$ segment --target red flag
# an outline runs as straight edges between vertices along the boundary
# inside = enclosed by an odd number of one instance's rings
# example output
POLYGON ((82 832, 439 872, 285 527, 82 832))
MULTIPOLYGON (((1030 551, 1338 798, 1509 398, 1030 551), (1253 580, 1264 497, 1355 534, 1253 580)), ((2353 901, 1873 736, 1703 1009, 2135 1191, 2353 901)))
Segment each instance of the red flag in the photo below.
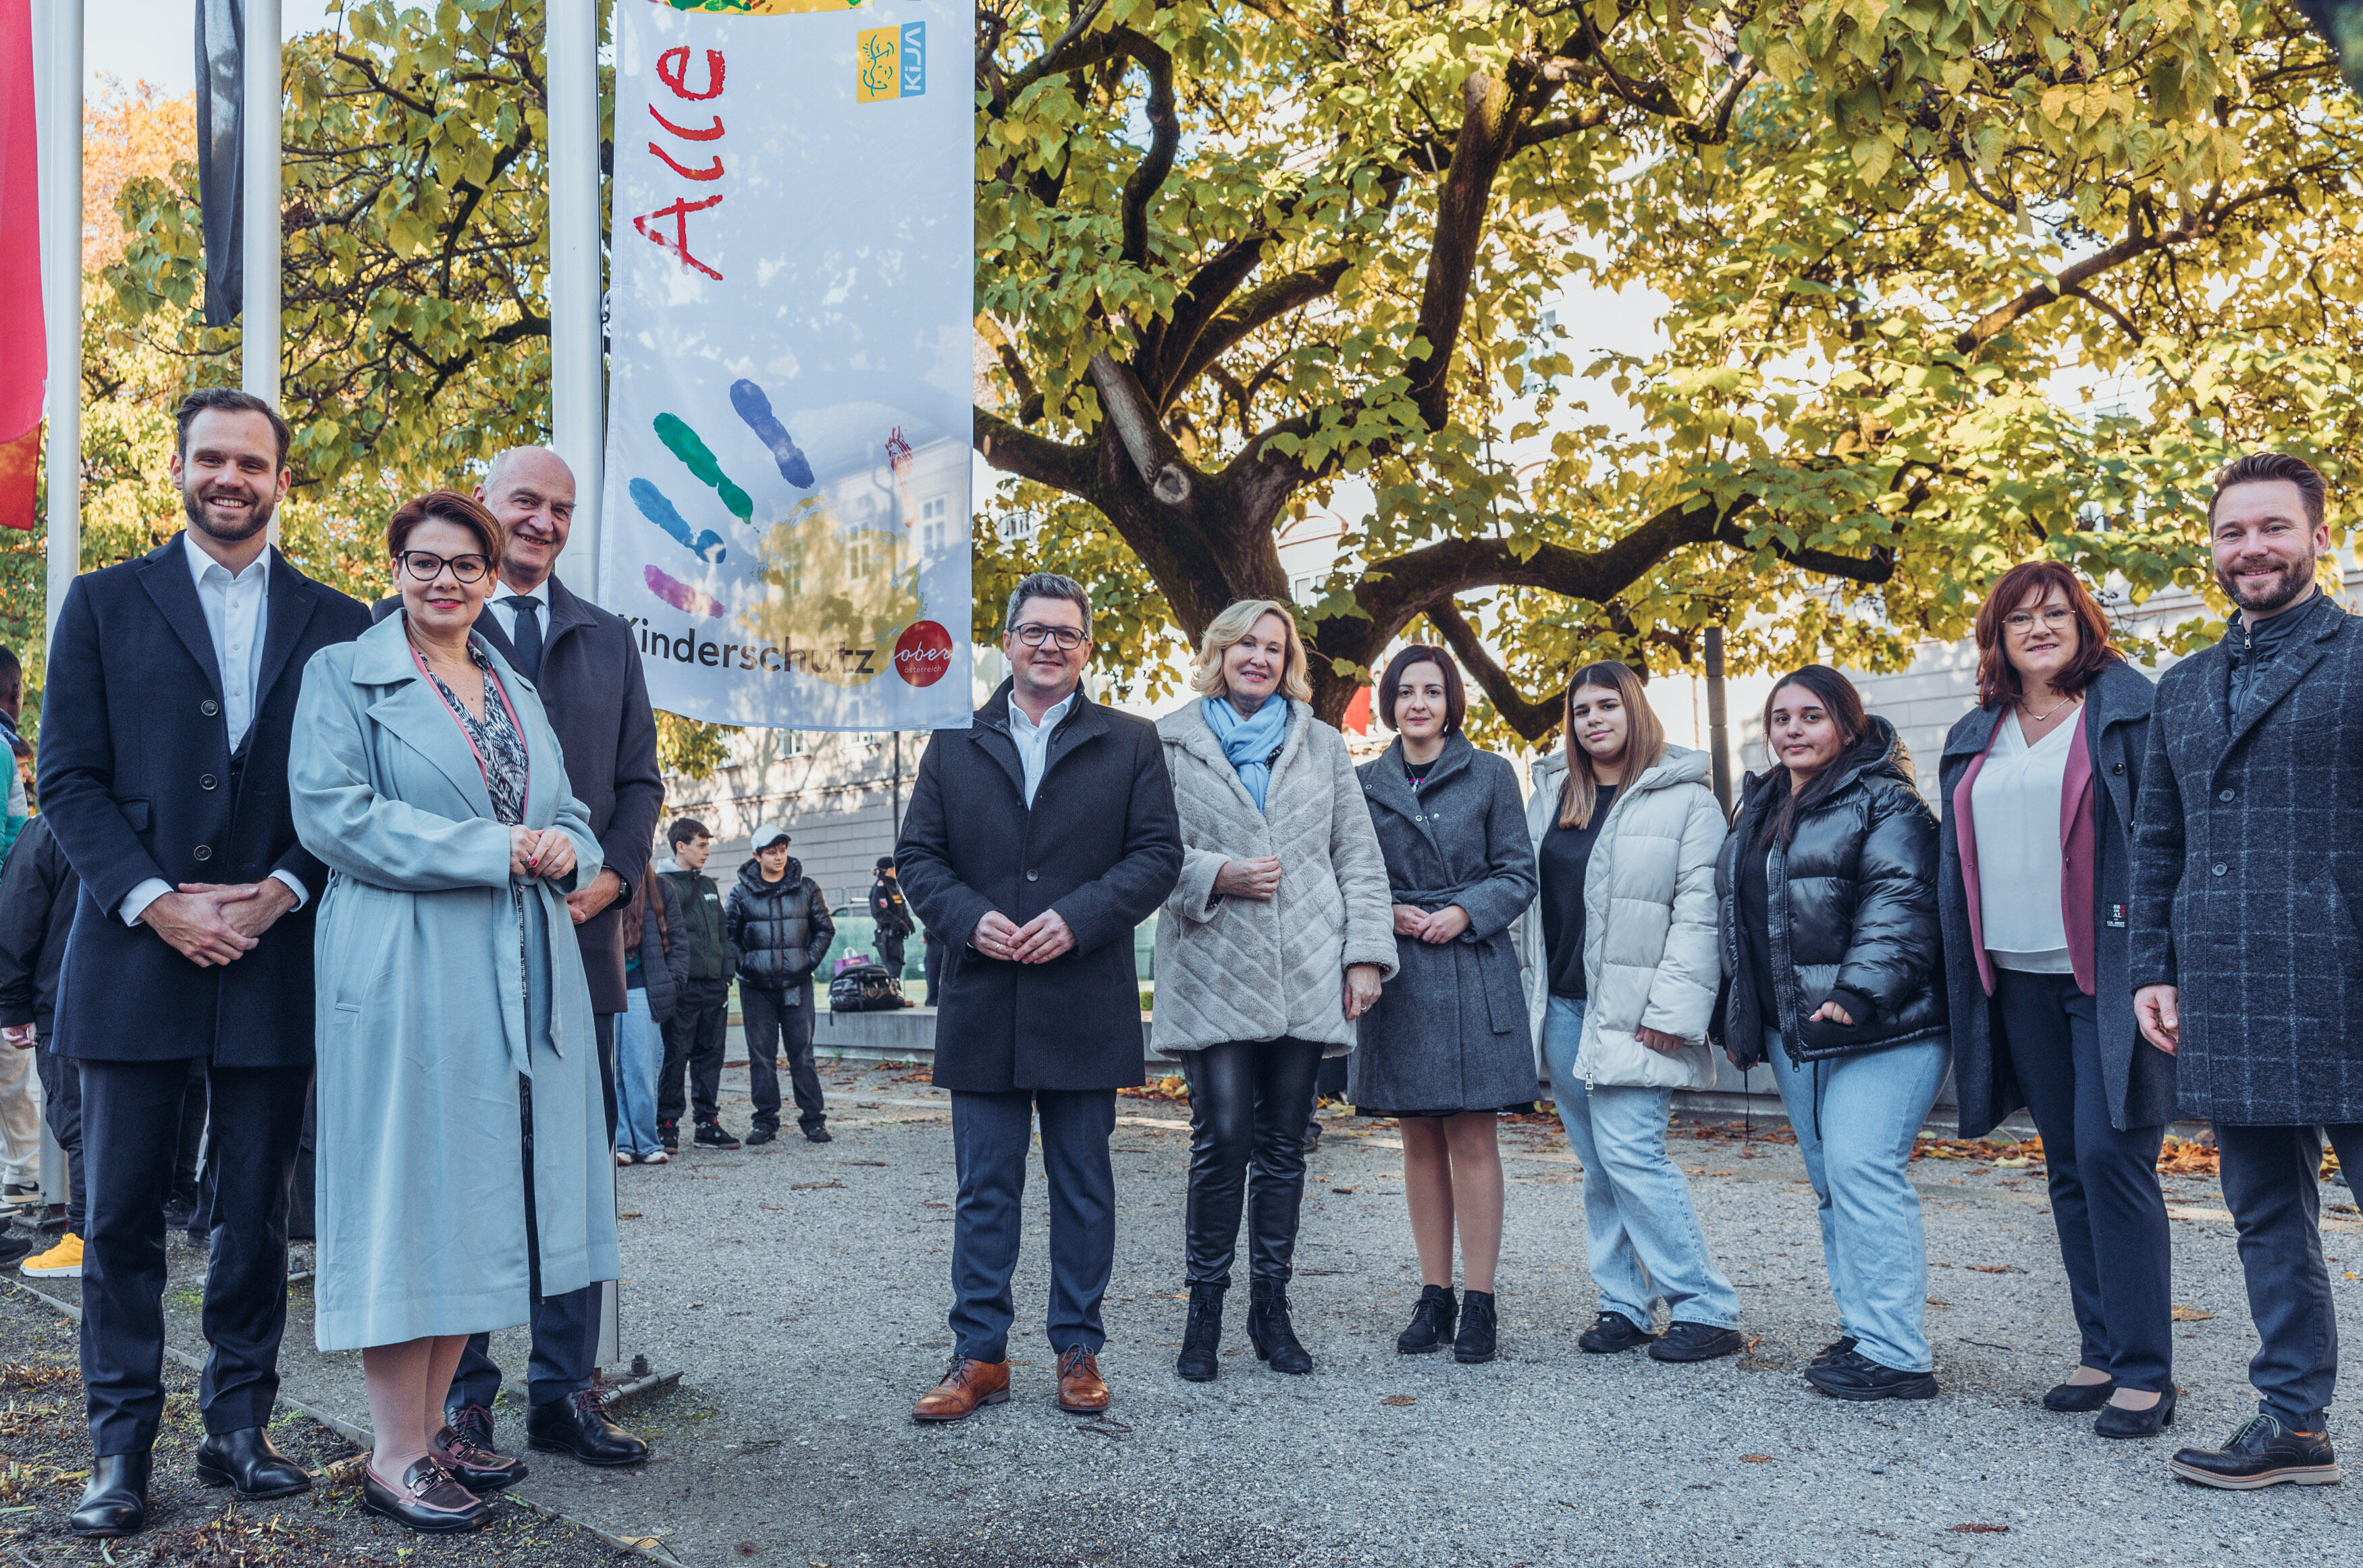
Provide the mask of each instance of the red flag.
POLYGON ((1371 688, 1359 688, 1341 718, 1341 728, 1358 734, 1369 734, 1371 712, 1371 688))
POLYGON ((46 356, 39 255, 40 234, 38 193, 38 124, 35 105, 30 0, 0 0, 0 525, 27 530, 33 528, 40 452, 46 356))

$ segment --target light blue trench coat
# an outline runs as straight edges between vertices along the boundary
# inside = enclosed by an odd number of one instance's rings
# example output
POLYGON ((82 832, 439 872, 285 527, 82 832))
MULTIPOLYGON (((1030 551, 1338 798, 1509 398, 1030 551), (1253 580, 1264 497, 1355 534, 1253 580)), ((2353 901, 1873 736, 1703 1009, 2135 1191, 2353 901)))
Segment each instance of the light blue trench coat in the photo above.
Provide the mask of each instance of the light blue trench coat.
MULTIPOLYGON (((497 821, 470 741, 415 662, 398 613, 350 643, 323 648, 306 666, 289 772, 298 836, 332 873, 317 914, 317 1345, 327 1352, 506 1328, 527 1321, 533 1289, 554 1296, 620 1275, 612 1170, 589 991, 563 894, 544 878, 525 884, 523 937, 510 888, 510 830, 497 821), (519 1075, 531 1077, 533 1207, 539 1269, 529 1270, 519 1075)), ((476 636, 514 708, 530 758, 525 826, 560 825, 574 842, 578 881, 594 877, 603 861, 535 689, 476 636)))

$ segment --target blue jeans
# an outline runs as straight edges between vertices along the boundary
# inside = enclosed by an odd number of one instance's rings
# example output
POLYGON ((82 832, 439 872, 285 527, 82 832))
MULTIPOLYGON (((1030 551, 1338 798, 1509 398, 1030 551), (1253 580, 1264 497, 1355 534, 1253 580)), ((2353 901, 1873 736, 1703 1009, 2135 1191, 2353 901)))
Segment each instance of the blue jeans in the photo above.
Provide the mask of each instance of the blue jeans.
POLYGON ((1664 1297, 1671 1320, 1729 1329, 1737 1325, 1736 1294, 1709 1256, 1685 1178, 1665 1151, 1671 1088, 1585 1085, 1573 1072, 1585 1019, 1583 1002, 1554 996, 1548 999, 1543 1043, 1558 1114, 1584 1170, 1582 1189, 1591 1273, 1600 1291, 1600 1308, 1647 1328, 1656 1298, 1664 1297))
POLYGON ((1840 1332, 1857 1340, 1858 1353, 1884 1367, 1914 1373, 1931 1371, 1932 1360, 1925 1331, 1927 1265, 1920 1202, 1906 1173, 1910 1153, 1949 1066, 1949 1044, 1941 1038, 1799 1066, 1790 1059, 1779 1036, 1766 1032, 1768 1057, 1816 1197, 1827 1273, 1840 1315, 1840 1332))
POLYGON ((661 1032, 649 1009, 646 988, 635 987, 627 990, 628 1010, 617 1017, 616 1088, 617 1148, 638 1160, 661 1148, 657 1131, 656 1085, 663 1047, 661 1032))

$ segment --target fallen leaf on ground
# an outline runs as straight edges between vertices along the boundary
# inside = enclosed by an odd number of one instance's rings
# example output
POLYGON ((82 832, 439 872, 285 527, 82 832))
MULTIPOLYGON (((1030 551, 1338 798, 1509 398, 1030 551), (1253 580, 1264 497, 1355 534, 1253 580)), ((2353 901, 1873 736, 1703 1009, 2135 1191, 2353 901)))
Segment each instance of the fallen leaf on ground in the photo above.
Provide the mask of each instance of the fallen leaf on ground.
POLYGON ((1773 1456, 1762 1454, 1746 1454, 1741 1456, 1742 1463, 1768 1463, 1776 1462, 1773 1456))
POLYGON ((2009 1532, 2010 1527, 2005 1525, 1984 1523, 1964 1522, 1947 1528, 1949 1533, 1996 1534, 2009 1532))
POLYGON ((1334 1195, 1350 1195, 1356 1192, 1357 1188, 1349 1187, 1332 1187, 1330 1190, 1334 1195))
POLYGON ((1397 1407, 1413 1405, 1416 1402, 1416 1397, 1399 1394, 1386 1397, 1381 1400, 1381 1405, 1397 1407))
POLYGON ((846 1165, 885 1167, 888 1162, 871 1160, 840 1160, 838 1164, 846 1165))
POLYGON ((790 1184, 792 1189, 812 1189, 842 1187, 843 1183, 833 1181, 795 1183, 790 1184))
POLYGON ((1929 1306, 1942 1308, 1949 1308, 1950 1303, 1936 1297, 1926 1297, 1925 1304, 1929 1306))
POLYGON ((2179 1303, 2171 1308, 2170 1317, 2173 1321, 2194 1321, 2211 1320, 2216 1315, 2212 1312, 2179 1303))
POLYGON ((1962 1265, 1972 1271, 1994 1274, 2021 1273, 2025 1272, 2014 1265, 2005 1264, 1991 1265, 1962 1265))

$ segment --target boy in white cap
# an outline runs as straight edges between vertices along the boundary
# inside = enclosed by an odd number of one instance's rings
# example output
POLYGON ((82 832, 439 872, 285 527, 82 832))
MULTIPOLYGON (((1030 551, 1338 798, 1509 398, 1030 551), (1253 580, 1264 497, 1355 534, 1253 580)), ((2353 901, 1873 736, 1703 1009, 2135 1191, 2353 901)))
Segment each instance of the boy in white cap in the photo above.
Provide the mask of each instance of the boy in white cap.
MULTIPOLYGON (((725 929, 738 972, 755 1120, 747 1143, 764 1144, 777 1138, 781 1105, 775 1055, 786 1055, 802 1132, 813 1143, 832 1142, 812 1049, 815 1000, 813 980, 833 941, 834 926, 822 894, 789 852, 790 835, 782 824, 759 824, 749 843, 755 856, 743 865, 725 907, 725 929)), ((707 1142, 706 1130, 699 1128, 698 1142, 707 1142)))

